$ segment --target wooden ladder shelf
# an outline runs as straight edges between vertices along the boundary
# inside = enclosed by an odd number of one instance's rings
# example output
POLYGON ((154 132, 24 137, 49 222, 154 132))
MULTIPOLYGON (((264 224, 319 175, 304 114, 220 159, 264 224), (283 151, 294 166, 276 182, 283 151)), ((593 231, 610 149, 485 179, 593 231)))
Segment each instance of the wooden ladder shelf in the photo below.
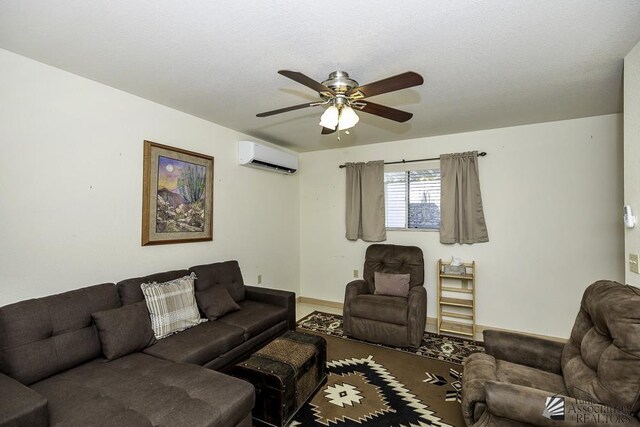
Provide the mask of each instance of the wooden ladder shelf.
POLYGON ((476 285, 475 280, 476 270, 475 261, 463 264, 465 273, 457 274, 449 272, 445 272, 445 266, 449 266, 450 262, 442 261, 441 258, 438 262, 437 276, 438 306, 438 315, 437 326, 438 334, 447 334, 460 335, 468 338, 475 339, 476 330, 475 311, 475 293, 476 285))

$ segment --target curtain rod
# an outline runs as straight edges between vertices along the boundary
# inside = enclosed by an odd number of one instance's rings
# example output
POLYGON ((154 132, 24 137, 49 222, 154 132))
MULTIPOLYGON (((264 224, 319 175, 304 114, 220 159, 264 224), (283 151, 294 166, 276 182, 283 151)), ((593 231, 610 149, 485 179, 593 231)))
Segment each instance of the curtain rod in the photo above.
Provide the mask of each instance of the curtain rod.
MULTIPOLYGON (((394 164, 399 164, 408 163, 419 162, 430 161, 439 160, 440 158, 438 157, 436 158, 427 158, 421 159, 407 160, 403 159, 399 161, 385 162, 384 163, 385 165, 394 164)), ((485 152, 481 152, 477 154, 479 157, 483 157, 487 155, 487 153, 485 152)), ((345 168, 346 166, 345 164, 341 164, 338 168, 345 168)))

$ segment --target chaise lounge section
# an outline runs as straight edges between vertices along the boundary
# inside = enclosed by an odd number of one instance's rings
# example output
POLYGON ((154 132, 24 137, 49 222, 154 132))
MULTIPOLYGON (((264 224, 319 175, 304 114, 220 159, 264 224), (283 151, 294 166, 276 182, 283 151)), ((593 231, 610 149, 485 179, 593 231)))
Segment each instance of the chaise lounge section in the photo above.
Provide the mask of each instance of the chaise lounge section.
MULTIPOLYGON (((295 293, 245 286, 237 262, 229 261, 161 273, 122 281, 117 284, 106 283, 46 297, 19 302, 0 308, 0 388, 3 392, 0 401, 0 425, 24 426, 69 425, 106 425, 149 426, 153 425, 192 426, 251 426, 251 410, 255 399, 253 385, 217 371, 250 353, 274 337, 295 327, 295 293), (225 286, 240 306, 240 310, 169 336, 146 348, 109 360, 104 357, 105 350, 92 314, 135 304, 144 305, 140 284, 167 281, 187 275, 194 271, 199 276, 195 283, 196 292, 211 286, 225 286)), ((133 329, 116 331, 116 339, 126 342, 137 331, 133 329)))

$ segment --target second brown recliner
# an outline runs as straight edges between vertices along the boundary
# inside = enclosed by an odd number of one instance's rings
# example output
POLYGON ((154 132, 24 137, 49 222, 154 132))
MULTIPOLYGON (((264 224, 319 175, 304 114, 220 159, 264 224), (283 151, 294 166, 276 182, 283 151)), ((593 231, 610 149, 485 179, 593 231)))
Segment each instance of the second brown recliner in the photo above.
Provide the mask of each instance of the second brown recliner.
POLYGON ((359 339, 393 346, 418 348, 420 345, 425 331, 427 295, 424 286, 424 262, 422 250, 418 247, 383 244, 373 244, 366 250, 363 278, 349 283, 346 288, 343 312, 344 334, 359 339), (375 272, 391 274, 409 274, 409 289, 407 297, 383 295, 375 294, 375 272))
POLYGON ((610 281, 598 281, 589 286, 584 293, 579 311, 568 342, 564 343, 509 332, 484 330, 485 353, 474 353, 465 360, 462 387, 462 410, 467 426, 480 427, 512 427, 553 426, 572 427, 601 425, 618 426, 640 426, 638 415, 640 408, 640 289, 610 281))

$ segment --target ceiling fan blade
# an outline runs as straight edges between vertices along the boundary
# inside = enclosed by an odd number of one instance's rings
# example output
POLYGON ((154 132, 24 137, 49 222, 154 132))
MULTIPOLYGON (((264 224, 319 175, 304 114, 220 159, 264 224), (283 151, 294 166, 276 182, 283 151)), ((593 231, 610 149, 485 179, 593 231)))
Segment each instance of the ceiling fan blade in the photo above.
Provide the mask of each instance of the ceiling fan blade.
POLYGON ((311 103, 306 103, 292 106, 279 109, 266 112, 260 113, 255 116, 259 117, 265 117, 282 113, 295 110, 319 105, 319 103, 317 102, 309 102, 311 103))
POLYGON ((361 99, 399 90, 423 84, 424 80, 420 75, 414 72, 406 72, 401 74, 361 86, 352 89, 347 92, 347 96, 353 99, 361 99))
POLYGON ((413 114, 408 112, 382 105, 373 103, 369 101, 361 101, 356 103, 352 104, 355 108, 361 111, 388 119, 398 122, 405 122, 412 118, 413 114))
POLYGON ((333 129, 327 128, 326 127, 322 127, 321 134, 324 135, 331 134, 335 132, 337 130, 333 129))
POLYGON ((279 70, 278 73, 293 80, 314 90, 321 94, 325 94, 328 96, 335 95, 334 91, 326 86, 297 71, 283 70, 279 70))

